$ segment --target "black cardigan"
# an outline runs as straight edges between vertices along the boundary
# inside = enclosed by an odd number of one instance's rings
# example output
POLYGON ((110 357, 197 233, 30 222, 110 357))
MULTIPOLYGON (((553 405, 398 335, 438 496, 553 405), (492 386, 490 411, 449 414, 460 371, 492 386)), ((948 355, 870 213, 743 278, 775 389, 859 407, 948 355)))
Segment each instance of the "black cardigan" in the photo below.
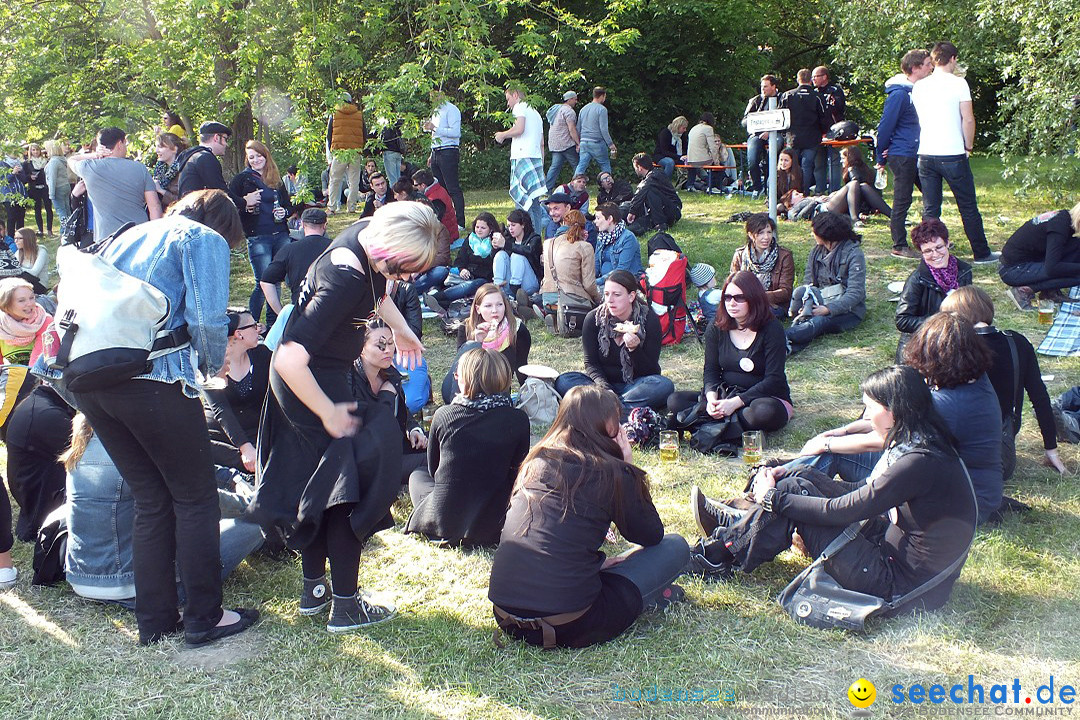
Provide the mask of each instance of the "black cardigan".
POLYGON ((469 271, 474 279, 482 278, 491 281, 493 277, 493 261, 496 250, 492 249, 491 253, 485 258, 481 258, 473 253, 467 236, 459 251, 453 265, 460 269, 469 271))
POLYGON ((770 318, 758 332, 751 346, 745 350, 738 350, 731 342, 728 334, 711 323, 705 335, 704 391, 714 389, 722 383, 728 387, 739 388, 738 396, 746 406, 758 398, 773 397, 791 403, 790 392, 785 372, 786 354, 786 340, 782 323, 770 318), (752 370, 746 371, 738 365, 742 358, 748 358, 753 364, 752 370))
MULTIPOLYGON (((660 159, 665 157, 673 159, 677 163, 681 162, 681 158, 676 152, 673 143, 674 137, 671 131, 668 127, 664 127, 659 133, 656 140, 652 156, 655 161, 659 162, 660 159)), ((688 145, 688 133, 681 134, 682 146, 682 150, 684 157, 687 153, 688 145)))
MULTIPOLYGON (((1050 450, 1057 447, 1056 428, 1049 395, 1041 376, 1041 372, 1035 351, 1030 342, 1020 332, 1008 331, 1015 343, 1019 365, 1019 380, 1033 407, 1043 440, 1044 449, 1050 450)), ((994 355, 993 363, 987 374, 1001 405, 1002 418, 1012 414, 1015 421, 1013 427, 1014 432, 1019 432, 1022 417, 1023 397, 1020 393, 1020 402, 1016 402, 1015 379, 1011 353, 1005 333, 992 326, 975 328, 994 355)))
POLYGON ((226 382, 226 387, 219 389, 207 389, 203 391, 205 416, 212 438, 226 442, 237 448, 248 442, 256 444, 262 408, 269 385, 270 364, 272 353, 265 345, 259 345, 247 352, 252 366, 251 373, 252 392, 242 397, 237 389, 238 383, 230 378, 226 382))
MULTIPOLYGON (((598 310, 594 309, 587 314, 583 324, 582 338, 585 372, 595 383, 607 388, 613 383, 624 383, 619 355, 621 348, 612 338, 607 355, 602 355, 599 347, 596 315, 598 310)), ((662 374, 659 362, 662 336, 659 319, 655 312, 650 308, 647 315, 644 340, 631 354, 633 369, 633 379, 662 374)))
POLYGON ((405 533, 419 533, 454 544, 491 545, 499 541, 511 491, 521 463, 528 452, 530 440, 530 422, 523 410, 507 406, 481 411, 450 403, 439 408, 432 419, 427 454, 429 471, 435 482, 434 490, 415 507, 406 524, 405 533))

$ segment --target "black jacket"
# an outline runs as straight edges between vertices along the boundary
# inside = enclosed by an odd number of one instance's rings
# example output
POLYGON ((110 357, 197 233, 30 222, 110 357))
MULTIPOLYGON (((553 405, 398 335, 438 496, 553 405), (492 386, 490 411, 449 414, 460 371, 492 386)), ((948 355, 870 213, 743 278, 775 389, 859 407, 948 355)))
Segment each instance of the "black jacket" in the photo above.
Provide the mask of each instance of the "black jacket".
MULTIPOLYGON (((673 143, 673 134, 669 128, 665 127, 659 133, 656 140, 652 156, 654 160, 658 162, 662 157, 668 157, 672 159, 677 163, 681 162, 681 158, 676 152, 673 143)), ((688 145, 688 133, 681 134, 682 150, 682 154, 686 156, 688 145)))
MULTIPOLYGON (((902 291, 896 312, 895 323, 901 334, 897 350, 898 361, 902 354, 903 348, 914 332, 918 330, 925 320, 939 311, 945 295, 933 277, 925 261, 920 261, 918 268, 909 276, 902 291)), ((972 266, 958 259, 958 282, 960 286, 967 286, 972 284, 972 266)))
MULTIPOLYGON (((646 215, 646 205, 653 210, 660 209, 663 215, 663 220, 669 227, 674 225, 681 217, 682 202, 665 173, 658 168, 650 171, 640 183, 633 197, 630 201, 629 213, 639 217, 646 215)), ((657 223, 661 222, 661 218, 653 218, 657 223)))
POLYGON ((790 110, 791 124, 788 132, 791 146, 796 150, 807 149, 820 145, 822 136, 830 127, 820 93, 811 85, 802 85, 781 95, 778 107, 790 110))
MULTIPOLYGON (((278 203, 286 212, 286 218, 293 213, 293 207, 290 195, 280 180, 277 188, 270 188, 263 180, 260 175, 250 168, 246 168, 235 176, 229 184, 227 191, 234 199, 240 199, 243 205, 240 209, 240 219, 246 235, 252 237, 259 234, 258 225, 260 217, 260 212, 248 212, 243 197, 255 190, 264 191, 271 193, 276 192, 278 203)), ((275 231, 288 233, 287 218, 274 223, 275 231)), ((268 196, 263 194, 265 203, 268 196)))
POLYGON ((620 179, 614 179, 610 192, 600 189, 597 196, 597 207, 602 204, 607 203, 613 203, 617 205, 630 200, 633 196, 634 192, 628 181, 620 179))
POLYGON ((845 120, 846 108, 846 101, 844 92, 836 83, 830 83, 825 86, 817 89, 820 96, 827 120, 830 126, 838 122, 845 120))
POLYGON ((422 338, 422 311, 418 293, 412 282, 395 282, 393 290, 389 293, 391 299, 404 318, 410 329, 416 334, 417 338, 422 338))
MULTIPOLYGON (((193 191, 205 189, 220 189, 228 192, 228 187, 224 178, 221 164, 208 147, 198 145, 182 152, 177 158, 180 166, 179 179, 179 197, 181 198, 193 191)), ((237 198, 232 196, 235 204, 237 198)))
MULTIPOLYGON (((519 243, 515 241, 511 249, 511 253, 522 255, 527 259, 535 274, 538 280, 542 280, 544 276, 541 258, 543 244, 539 235, 535 232, 519 243)), ((508 232, 505 236, 509 237, 508 232)))
POLYGON ((493 249, 486 258, 477 257, 473 252, 467 237, 458 253, 453 265, 463 270, 469 270, 473 278, 483 278, 489 281, 493 280, 493 259, 496 251, 493 249))

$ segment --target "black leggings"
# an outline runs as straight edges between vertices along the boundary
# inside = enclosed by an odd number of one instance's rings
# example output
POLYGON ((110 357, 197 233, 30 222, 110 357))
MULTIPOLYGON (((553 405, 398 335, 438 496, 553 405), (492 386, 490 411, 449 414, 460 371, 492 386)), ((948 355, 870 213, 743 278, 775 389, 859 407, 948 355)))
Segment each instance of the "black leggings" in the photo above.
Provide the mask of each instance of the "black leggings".
POLYGON ((0 553, 6 552, 10 551, 14 543, 14 539, 12 531, 12 509, 6 488, 2 477, 0 477, 0 553))
POLYGON ((358 573, 363 543, 356 536, 351 526, 349 517, 356 504, 347 503, 327 508, 322 516, 321 525, 314 539, 301 553, 303 574, 306 579, 317 579, 325 574, 327 559, 330 564, 332 589, 334 594, 342 597, 354 594, 358 587, 358 573))
MULTIPOLYGON (((748 405, 736 411, 736 417, 740 426, 745 430, 759 430, 770 432, 782 429, 788 423, 788 416, 787 409, 781 401, 772 397, 765 397, 752 400, 748 405)), ((668 399, 668 408, 670 412, 676 413, 697 403, 700 397, 699 393, 691 391, 675 391, 668 399)))
POLYGON ((53 231, 53 208, 51 199, 47 196, 37 196, 31 195, 34 202, 36 221, 39 235, 44 233, 42 213, 42 206, 46 212, 48 233, 51 235, 53 231))

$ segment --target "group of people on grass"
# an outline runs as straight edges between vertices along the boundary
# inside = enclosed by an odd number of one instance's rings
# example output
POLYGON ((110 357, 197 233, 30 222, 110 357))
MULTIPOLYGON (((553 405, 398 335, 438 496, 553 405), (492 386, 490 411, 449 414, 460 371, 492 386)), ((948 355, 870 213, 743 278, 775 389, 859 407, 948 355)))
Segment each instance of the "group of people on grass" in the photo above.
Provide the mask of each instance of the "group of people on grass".
MULTIPOLYGON (((1022 335, 993 328, 994 302, 971 282, 971 268, 952 253, 947 227, 931 216, 912 228, 911 240, 922 259, 905 284, 896 313, 898 365, 872 373, 862 384, 863 418, 810 439, 793 462, 758 468, 744 502, 711 500, 695 488, 690 506, 704 537, 692 546, 664 529, 623 424, 630 410, 649 407, 675 418, 700 408, 683 427, 716 422, 726 444, 736 444, 744 430, 779 431, 795 412, 784 365, 819 336, 854 329, 866 315, 866 261, 853 220, 868 191, 856 159, 844 158, 851 182, 811 212, 812 247, 798 287, 792 251, 779 245, 776 225, 766 214, 751 215, 725 280, 701 263, 689 269, 707 319, 701 387, 678 391, 662 369, 661 319, 643 291, 642 233, 678 221, 677 196, 665 174, 644 152, 633 159, 642 183, 628 199, 610 172, 601 173, 595 215, 586 217, 582 177, 548 195, 540 222, 522 207, 499 219, 481 212, 456 248, 456 202, 426 169, 381 190, 369 214, 329 240, 320 208, 303 210, 304 239, 290 242, 286 220, 298 212, 265 144, 247 143, 247 168, 227 185, 207 166, 228 142, 228 127, 206 122, 197 148, 180 149, 162 134, 164 171, 144 178, 128 166, 106 175, 127 152, 123 132, 102 131, 97 152, 75 157, 100 239, 132 221, 99 252, 115 268, 157 287, 171 302, 165 331, 186 328, 190 342, 154 358, 144 373, 102 389, 72 390, 49 361, 59 340, 48 296, 24 278, 45 250, 26 238, 8 249, 18 263, 0 283, 0 347, 10 367, 29 364, 47 382, 23 381, 5 426, 11 489, 21 509, 18 537, 30 540, 61 502, 71 535, 65 565, 74 590, 89 599, 134 605, 141 644, 152 644, 180 632, 195 647, 241 632, 258 621, 257 609, 222 607, 222 579, 258 546, 283 544, 301 555, 300 614, 328 613, 327 630, 344 633, 391 618, 395 606, 361 591, 358 581, 363 544, 375 533, 393 526, 390 507, 406 491, 414 507, 404 529, 446 546, 495 546, 489 591, 496 622, 504 631, 539 646, 585 646, 616 637, 642 613, 683 598, 675 579, 685 571, 716 579, 754 570, 800 538, 805 552, 815 557, 851 522, 865 520, 859 539, 830 561, 832 574, 846 587, 887 598, 900 596, 946 569, 965 552, 976 525, 1021 507, 1002 493, 1014 465, 1023 393, 1032 400, 1049 463, 1061 472, 1054 422, 1032 347, 1022 335), (543 315, 549 328, 570 294, 590 304, 581 326, 583 372, 568 370, 553 380, 562 402, 544 438, 530 447, 530 419, 511 396, 533 341, 527 323, 543 315), (421 299, 437 313, 466 300, 468 318, 456 328, 459 350, 441 385, 443 402, 426 431, 415 420, 432 389, 421 337, 421 299), (246 239, 256 283, 247 308, 229 308, 229 250, 246 239), (609 559, 600 549, 612 525, 636 548, 609 559), (160 207, 171 186, 177 198, 163 217, 160 207), (291 285, 290 304, 276 293, 281 280, 291 285)), ((1078 285, 1079 205, 1025 223, 1003 248, 1002 279, 1026 283, 1013 295, 1078 285)), ((0 588, 14 586, 10 508, 0 492, 0 588)), ((921 602, 930 609, 945 603, 959 570, 921 602)))

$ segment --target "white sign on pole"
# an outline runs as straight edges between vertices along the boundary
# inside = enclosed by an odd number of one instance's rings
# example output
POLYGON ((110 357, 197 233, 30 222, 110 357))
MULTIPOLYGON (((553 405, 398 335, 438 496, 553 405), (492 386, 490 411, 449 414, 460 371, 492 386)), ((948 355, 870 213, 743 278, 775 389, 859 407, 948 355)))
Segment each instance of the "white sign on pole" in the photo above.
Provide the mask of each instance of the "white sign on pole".
POLYGON ((786 109, 771 110, 751 113, 746 116, 746 127, 749 134, 769 131, 787 130, 790 126, 790 110, 786 109))

